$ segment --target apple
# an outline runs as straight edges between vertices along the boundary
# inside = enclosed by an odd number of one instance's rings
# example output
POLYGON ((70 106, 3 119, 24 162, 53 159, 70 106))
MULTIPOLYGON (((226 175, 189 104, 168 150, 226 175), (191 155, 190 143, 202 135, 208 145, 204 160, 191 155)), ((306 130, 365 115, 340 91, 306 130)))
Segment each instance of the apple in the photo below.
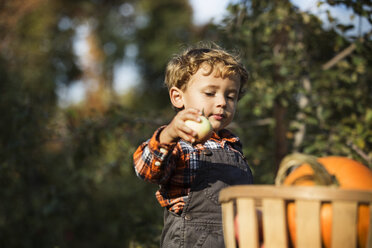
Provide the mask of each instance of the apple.
POLYGON ((192 129, 197 133, 196 139, 196 143, 202 143, 206 141, 211 137, 213 129, 211 124, 208 119, 204 116, 200 116, 201 121, 199 122, 198 122, 191 120, 186 120, 185 122, 186 126, 187 126, 192 129))

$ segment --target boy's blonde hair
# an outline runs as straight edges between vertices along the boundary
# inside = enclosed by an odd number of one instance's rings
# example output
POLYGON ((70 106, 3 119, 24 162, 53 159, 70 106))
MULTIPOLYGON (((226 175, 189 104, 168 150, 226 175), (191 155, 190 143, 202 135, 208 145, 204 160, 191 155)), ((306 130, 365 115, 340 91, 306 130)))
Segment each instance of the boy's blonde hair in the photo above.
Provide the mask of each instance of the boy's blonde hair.
POLYGON ((169 90, 174 86, 184 91, 186 88, 191 76, 197 72, 201 65, 206 63, 209 67, 209 71, 207 75, 211 74, 216 69, 216 76, 224 78, 232 76, 237 76, 240 80, 239 98, 241 98, 243 91, 243 86, 247 83, 249 76, 247 71, 243 65, 240 62, 237 56, 232 55, 216 45, 213 44, 213 47, 207 47, 189 48, 179 55, 174 56, 166 66, 165 83, 169 90))

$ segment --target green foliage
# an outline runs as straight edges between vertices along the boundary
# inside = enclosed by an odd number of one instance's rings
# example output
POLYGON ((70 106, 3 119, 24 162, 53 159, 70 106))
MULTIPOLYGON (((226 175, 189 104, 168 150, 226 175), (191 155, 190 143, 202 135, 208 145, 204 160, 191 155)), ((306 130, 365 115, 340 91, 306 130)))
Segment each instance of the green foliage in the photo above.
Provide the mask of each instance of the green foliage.
MULTIPOLYGON (((0 247, 157 247, 162 226, 162 211, 154 196, 157 187, 137 179, 132 166, 132 155, 138 145, 150 137, 156 128, 169 122, 173 116, 166 90, 162 86, 165 66, 170 56, 185 46, 204 39, 218 41, 218 45, 241 52, 242 60, 252 74, 246 94, 241 100, 235 121, 231 127, 241 137, 245 153, 254 171, 256 183, 272 183, 275 177, 278 154, 300 151, 319 156, 332 154, 352 157, 370 166, 372 161, 371 54, 372 46, 370 36, 346 38, 345 33, 351 27, 339 26, 335 20, 334 29, 325 30, 317 17, 294 8, 289 1, 243 1, 229 6, 230 15, 219 25, 208 24, 202 27, 195 27, 191 22, 192 12, 187 0, 138 1, 102 0, 34 1, 6 0, 7 4, 0 5, 0 185, 0 247), (84 72, 72 48, 77 29, 88 22, 102 58, 100 69, 106 87, 111 88, 114 65, 128 57, 125 51, 128 45, 139 50, 135 58, 143 75, 143 85, 123 96, 111 94, 103 110, 91 110, 87 103, 62 109, 58 106, 57 88, 81 78, 84 72), (356 44, 355 49, 327 70, 323 65, 352 44, 356 44)), ((369 1, 326 1, 331 4, 340 4, 352 8, 356 15, 369 16, 369 1)))
POLYGON ((74 199, 75 201, 69 203, 69 214, 77 217, 78 223, 66 223, 65 227, 72 236, 67 245, 75 247, 88 246, 100 247, 104 246, 117 247, 129 247, 130 242, 134 241, 147 247, 157 247, 157 238, 161 230, 161 208, 157 204, 154 196, 155 188, 151 185, 144 183, 137 178, 132 167, 132 155, 138 142, 138 137, 147 136, 153 131, 132 121, 127 111, 119 106, 112 106, 104 116, 94 116, 81 119, 81 114, 75 113, 75 109, 69 110, 66 117, 69 124, 69 131, 72 135, 65 145, 69 149, 71 172, 71 182, 65 182, 71 187, 63 189, 67 199, 74 199))
POLYGON ((325 30, 317 17, 294 8, 288 1, 243 1, 230 7, 231 16, 226 19, 223 32, 227 46, 242 51, 242 57, 251 73, 251 80, 246 94, 239 104, 239 114, 237 124, 242 123, 242 129, 238 130, 245 146, 245 152, 252 163, 258 182, 265 183, 272 183, 275 175, 275 151, 288 146, 285 153, 300 151, 318 156, 333 155, 349 156, 371 166, 371 123, 367 121, 369 113, 368 107, 371 103, 371 74, 367 72, 371 64, 370 50, 371 42, 369 35, 361 42, 355 39, 357 50, 327 70, 322 66, 350 45, 350 39, 339 34, 333 29, 325 30), (284 119, 277 118, 276 110, 278 106, 285 110, 284 119), (244 125, 248 120, 259 125, 247 129, 244 125), (304 138, 299 142, 294 139, 301 131, 304 138), (260 120, 271 119, 262 126, 260 120), (279 134, 277 126, 285 126, 279 134), (284 136, 285 142, 277 143, 284 136))
MULTIPOLYGON (((0 197, 3 203, 0 207, 0 247, 120 247, 158 247, 162 218, 162 210, 154 198, 155 186, 144 183, 136 177, 132 165, 132 155, 136 147, 155 130, 154 126, 149 127, 131 120, 139 117, 132 115, 128 117, 128 112, 135 111, 120 108, 114 104, 104 113, 85 114, 83 106, 64 110, 57 107, 56 87, 61 84, 68 84, 79 77, 79 66, 72 50, 75 29, 86 18, 94 16, 99 24, 106 25, 105 11, 115 13, 122 2, 113 2, 109 8, 100 8, 100 4, 91 1, 67 2, 49 1, 35 4, 21 14, 15 25, 3 25, 8 32, 0 33, 5 39, 1 42, 0 69, 0 77, 3 81, 0 85, 0 111, 2 118, 0 125, 0 180, 1 184, 0 197), (71 21, 70 25, 61 26, 61 20, 71 21)), ((121 54, 111 54, 108 59, 106 70, 109 75, 115 60, 121 54)), ((123 38, 113 34, 115 45, 118 49, 122 51, 123 38)), ((0 9, 6 13, 7 9, 0 9)))

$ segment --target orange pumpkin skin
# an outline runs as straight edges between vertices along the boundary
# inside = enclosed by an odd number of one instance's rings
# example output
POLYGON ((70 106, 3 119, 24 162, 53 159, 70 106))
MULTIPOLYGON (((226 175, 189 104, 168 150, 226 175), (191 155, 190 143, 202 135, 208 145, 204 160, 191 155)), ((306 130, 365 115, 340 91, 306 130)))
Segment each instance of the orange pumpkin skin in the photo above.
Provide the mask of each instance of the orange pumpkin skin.
MULTIPOLYGON (((372 190, 372 172, 369 168, 362 164, 346 157, 331 156, 329 157, 323 157, 317 159, 326 169, 330 174, 335 176, 339 183, 339 188, 343 189, 372 190)), ((309 186, 313 186, 314 182, 312 177, 313 171, 309 165, 304 164, 297 168, 285 178, 283 185, 309 186)), ((332 214, 332 210, 330 204, 323 204, 320 211, 321 219, 321 225, 322 239, 325 247, 327 248, 331 247, 332 214)), ((365 247, 369 225, 369 206, 361 205, 358 210, 358 247, 365 247)), ((289 203, 287 211, 288 217, 288 225, 292 242, 295 246, 296 235, 295 228, 296 230, 295 221, 295 207, 293 203, 289 203)))

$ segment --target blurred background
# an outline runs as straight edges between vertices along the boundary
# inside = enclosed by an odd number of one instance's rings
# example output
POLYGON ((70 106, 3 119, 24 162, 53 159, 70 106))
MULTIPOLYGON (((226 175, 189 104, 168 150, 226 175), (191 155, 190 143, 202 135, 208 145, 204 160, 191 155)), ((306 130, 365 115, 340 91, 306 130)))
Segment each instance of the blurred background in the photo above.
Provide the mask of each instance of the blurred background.
POLYGON ((371 39, 372 3, 368 0, 322 0, 318 1, 260 0, 214 0, 1 0, 0 5, 0 247, 158 247, 162 224, 162 211, 154 196, 157 186, 142 181, 136 177, 132 164, 132 155, 139 144, 149 138, 158 127, 169 122, 174 114, 169 102, 167 90, 163 85, 165 65, 172 55, 186 47, 202 41, 212 41, 228 50, 239 54, 251 75, 246 95, 239 101, 237 116, 229 128, 240 136, 257 184, 273 184, 279 161, 287 154, 298 151, 318 156, 337 155, 351 157, 372 168, 372 43, 371 39))

